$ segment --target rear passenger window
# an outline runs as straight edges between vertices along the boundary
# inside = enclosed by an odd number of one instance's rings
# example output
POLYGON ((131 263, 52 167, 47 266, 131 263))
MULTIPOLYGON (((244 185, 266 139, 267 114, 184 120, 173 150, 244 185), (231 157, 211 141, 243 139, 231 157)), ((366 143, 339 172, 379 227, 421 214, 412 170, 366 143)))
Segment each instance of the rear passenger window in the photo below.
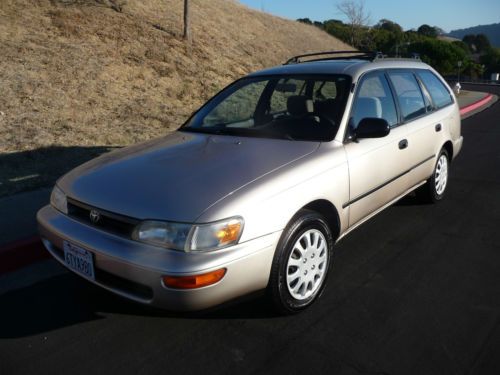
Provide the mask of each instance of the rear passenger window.
POLYGON ((351 128, 355 129, 363 118, 382 118, 386 120, 391 127, 396 125, 398 122, 396 109, 393 97, 384 73, 380 72, 370 73, 364 76, 360 84, 357 96, 354 103, 354 107, 351 114, 350 123, 351 128))
POLYGON ((313 100, 319 100, 336 99, 337 95, 337 91, 336 82, 332 81, 316 81, 314 85, 313 92, 313 100))
POLYGON ((451 95, 444 85, 431 71, 422 70, 418 71, 418 75, 429 92, 436 107, 439 108, 445 107, 453 102, 451 95))
POLYGON ((404 121, 408 121, 418 117, 426 113, 426 108, 420 88, 414 75, 410 72, 390 72, 389 75, 397 96, 400 106, 404 121))

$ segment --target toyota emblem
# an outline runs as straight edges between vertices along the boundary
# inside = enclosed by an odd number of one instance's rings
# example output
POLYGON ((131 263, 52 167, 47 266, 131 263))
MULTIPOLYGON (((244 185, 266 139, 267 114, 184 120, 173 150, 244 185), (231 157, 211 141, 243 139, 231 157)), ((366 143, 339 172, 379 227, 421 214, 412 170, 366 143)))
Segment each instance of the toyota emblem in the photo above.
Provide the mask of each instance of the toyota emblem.
POLYGON ((99 212, 96 210, 91 210, 90 213, 89 218, 90 216, 90 221, 95 224, 99 222, 100 218, 101 217, 99 212))

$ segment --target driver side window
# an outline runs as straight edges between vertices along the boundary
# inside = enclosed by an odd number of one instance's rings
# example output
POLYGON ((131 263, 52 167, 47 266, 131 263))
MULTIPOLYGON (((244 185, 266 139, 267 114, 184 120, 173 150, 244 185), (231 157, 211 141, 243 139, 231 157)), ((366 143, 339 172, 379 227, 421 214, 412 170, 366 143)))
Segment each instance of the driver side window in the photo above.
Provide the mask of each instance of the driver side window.
POLYGON ((367 74, 363 77, 359 87, 357 95, 354 102, 349 123, 351 129, 356 129, 362 119, 367 118, 381 118, 386 120, 391 127, 397 125, 398 121, 396 108, 394 100, 386 78, 383 72, 375 72, 367 74))

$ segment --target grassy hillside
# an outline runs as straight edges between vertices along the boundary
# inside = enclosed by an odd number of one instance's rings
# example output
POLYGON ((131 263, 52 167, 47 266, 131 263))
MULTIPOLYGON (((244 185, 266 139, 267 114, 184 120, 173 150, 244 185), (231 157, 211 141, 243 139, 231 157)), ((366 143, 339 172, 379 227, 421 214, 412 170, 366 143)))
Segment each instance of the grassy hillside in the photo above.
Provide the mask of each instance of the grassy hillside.
POLYGON ((193 44, 189 45, 181 39, 183 0, 0 0, 0 153, 8 153, 35 150, 51 146, 70 147, 124 145, 161 135, 176 128, 204 101, 231 81, 251 71, 283 62, 288 57, 302 52, 349 48, 344 44, 315 27, 254 11, 232 0, 192 0, 193 44))

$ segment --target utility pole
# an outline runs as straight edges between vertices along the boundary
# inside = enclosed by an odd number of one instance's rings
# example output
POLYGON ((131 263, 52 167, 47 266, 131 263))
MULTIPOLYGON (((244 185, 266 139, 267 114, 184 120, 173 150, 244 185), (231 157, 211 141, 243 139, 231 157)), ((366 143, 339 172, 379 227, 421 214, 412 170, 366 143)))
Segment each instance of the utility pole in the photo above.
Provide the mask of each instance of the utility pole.
POLYGON ((184 31, 183 36, 185 40, 191 41, 190 19, 189 4, 190 0, 184 0, 184 31))

